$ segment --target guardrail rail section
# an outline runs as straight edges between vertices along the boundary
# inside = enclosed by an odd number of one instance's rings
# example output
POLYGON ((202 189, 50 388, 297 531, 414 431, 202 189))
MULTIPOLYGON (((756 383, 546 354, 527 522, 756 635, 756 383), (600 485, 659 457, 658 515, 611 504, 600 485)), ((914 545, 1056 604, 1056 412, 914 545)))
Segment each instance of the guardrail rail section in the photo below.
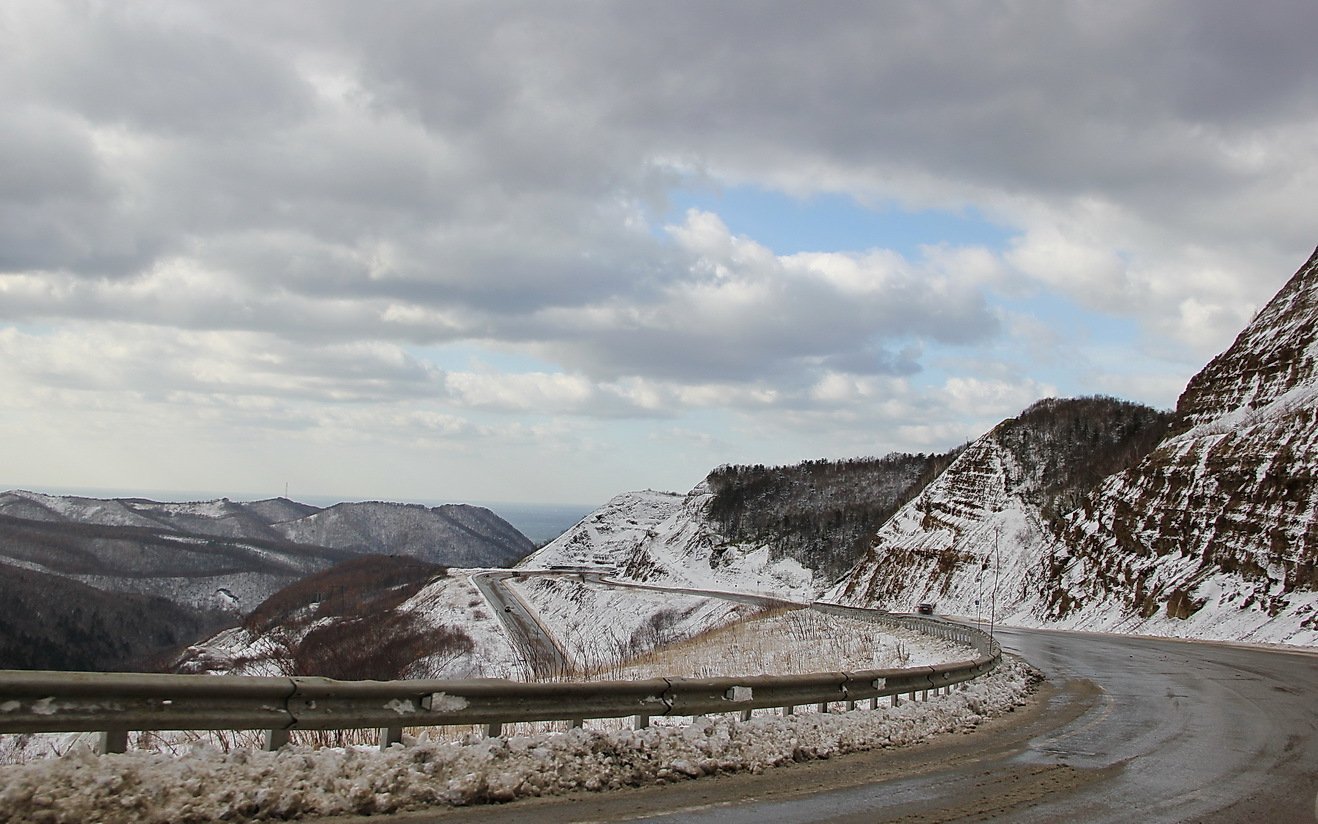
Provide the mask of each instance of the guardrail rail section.
POLYGON ((980 676, 996 668, 1001 656, 999 645, 987 634, 975 628, 943 620, 827 605, 826 611, 967 644, 979 653, 974 659, 933 666, 774 676, 699 678, 659 678, 631 681, 525 683, 498 679, 370 681, 337 681, 329 678, 26 671, 0 671, 0 733, 101 732, 99 752, 124 752, 130 731, 201 730, 266 730, 265 745, 270 750, 287 744, 291 730, 379 729, 382 749, 401 741, 403 728, 454 725, 483 725, 490 735, 500 735, 503 723, 567 720, 578 726, 586 719, 633 717, 636 728, 648 726, 650 717, 739 712, 746 720, 754 709, 779 708, 788 715, 798 706, 816 705, 823 711, 840 701, 850 710, 866 699, 874 709, 883 696, 896 705, 904 694, 913 699, 980 676))

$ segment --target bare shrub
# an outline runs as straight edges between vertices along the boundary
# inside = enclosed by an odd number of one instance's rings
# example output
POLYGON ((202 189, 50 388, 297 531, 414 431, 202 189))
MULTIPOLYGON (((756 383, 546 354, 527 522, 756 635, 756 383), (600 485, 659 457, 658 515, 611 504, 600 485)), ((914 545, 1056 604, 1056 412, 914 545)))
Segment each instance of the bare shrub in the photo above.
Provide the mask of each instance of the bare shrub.
POLYGON ((313 619, 335 616, 356 617, 393 609, 405 601, 427 584, 448 574, 446 567, 409 557, 369 555, 350 560, 298 581, 274 593, 244 618, 242 626, 252 633, 266 632, 277 624, 310 623, 313 619))
POLYGON ((403 678, 417 660, 435 656, 455 656, 473 651, 474 643, 464 630, 451 626, 429 627, 420 625, 414 616, 389 613, 369 618, 359 618, 337 621, 314 628, 303 637, 294 654, 296 674, 322 676, 344 680, 392 680, 403 678))

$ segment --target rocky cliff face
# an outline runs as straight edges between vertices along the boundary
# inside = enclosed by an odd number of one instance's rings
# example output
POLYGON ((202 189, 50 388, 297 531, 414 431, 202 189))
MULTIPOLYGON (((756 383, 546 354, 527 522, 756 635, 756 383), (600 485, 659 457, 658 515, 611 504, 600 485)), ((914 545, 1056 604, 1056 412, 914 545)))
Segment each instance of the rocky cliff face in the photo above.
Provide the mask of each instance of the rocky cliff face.
POLYGON ((880 529, 871 551, 824 597, 904 609, 919 601, 935 601, 943 611, 982 616, 991 609, 999 619, 1020 624, 1313 645, 1318 641, 1318 259, 1317 252, 1230 346, 1189 383, 1166 436, 1149 450, 1164 421, 1112 418, 1089 435, 1058 418, 1063 401, 1036 406, 977 441, 939 478, 880 529))
POLYGON ((1318 644, 1318 309, 1318 251, 1225 351, 1191 381, 1179 402, 1174 434, 1138 465, 1107 480, 1062 531, 1066 546, 1049 582, 1063 595, 1048 616, 1080 624, 1103 625, 1113 602, 1119 603, 1126 620, 1159 632, 1318 644))
POLYGON ((1318 249, 1237 338, 1230 348, 1215 358, 1189 382, 1178 403, 1178 427, 1183 430, 1248 414, 1272 405, 1285 395, 1303 387, 1314 387, 1318 378, 1318 352, 1314 349, 1318 334, 1318 253, 1318 249))
POLYGON ((922 602, 936 603, 941 611, 982 618, 1018 618, 1050 603, 1049 566, 1057 551, 1053 528, 1058 514, 1112 470, 1131 463, 1148 451, 1166 429, 1170 415, 1108 397, 1040 401, 1015 418, 1009 419, 969 446, 948 469, 883 525, 863 558, 824 595, 824 599, 907 611, 922 602))

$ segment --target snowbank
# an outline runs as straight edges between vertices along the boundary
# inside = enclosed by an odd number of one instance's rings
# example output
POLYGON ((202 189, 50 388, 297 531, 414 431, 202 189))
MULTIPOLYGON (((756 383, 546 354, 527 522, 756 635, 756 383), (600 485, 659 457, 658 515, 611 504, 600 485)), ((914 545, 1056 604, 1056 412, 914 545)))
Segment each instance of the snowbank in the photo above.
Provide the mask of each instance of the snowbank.
POLYGON ((676 781, 720 772, 759 771, 790 762, 917 743, 938 733, 972 728, 982 720, 1020 706, 1040 677, 1029 665, 1009 658, 998 671, 929 701, 836 714, 763 715, 742 723, 725 716, 701 719, 686 726, 656 726, 640 731, 579 729, 564 733, 394 747, 383 753, 358 749, 287 748, 278 752, 242 751, 226 754, 200 747, 180 757, 144 752, 99 757, 81 750, 58 759, 0 768, 0 822, 43 824, 91 821, 140 824, 226 820, 283 820, 314 815, 383 813, 434 806, 508 801, 521 797, 676 781))

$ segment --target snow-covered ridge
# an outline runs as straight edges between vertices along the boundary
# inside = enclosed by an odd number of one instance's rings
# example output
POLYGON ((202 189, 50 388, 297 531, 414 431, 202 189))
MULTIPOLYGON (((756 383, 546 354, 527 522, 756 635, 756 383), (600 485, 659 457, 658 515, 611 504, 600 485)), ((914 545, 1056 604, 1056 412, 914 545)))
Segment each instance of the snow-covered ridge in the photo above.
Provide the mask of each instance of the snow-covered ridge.
POLYGON ((1318 249, 1292 277, 1237 338, 1230 348, 1215 358, 1190 381, 1178 404, 1178 411, 1186 426, 1193 427, 1229 416, 1241 410, 1252 410, 1269 404, 1298 386, 1313 385, 1318 379, 1318 249))
POLYGON ((612 569, 625 579, 704 589, 778 593, 788 598, 809 599, 817 589, 813 572, 791 558, 772 559, 766 545, 729 544, 707 516, 712 493, 703 483, 685 495, 651 491, 625 493, 614 498, 552 542, 524 559, 517 568, 546 570, 558 566, 591 566, 612 569))

